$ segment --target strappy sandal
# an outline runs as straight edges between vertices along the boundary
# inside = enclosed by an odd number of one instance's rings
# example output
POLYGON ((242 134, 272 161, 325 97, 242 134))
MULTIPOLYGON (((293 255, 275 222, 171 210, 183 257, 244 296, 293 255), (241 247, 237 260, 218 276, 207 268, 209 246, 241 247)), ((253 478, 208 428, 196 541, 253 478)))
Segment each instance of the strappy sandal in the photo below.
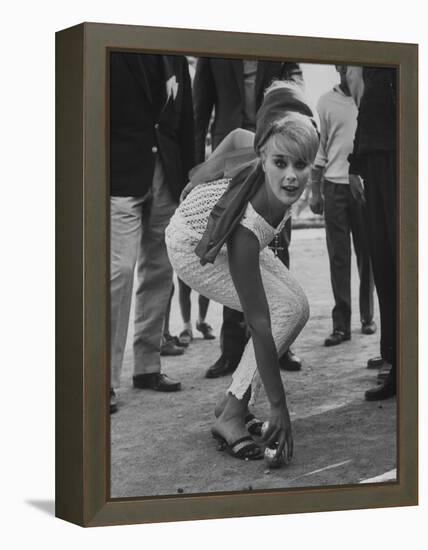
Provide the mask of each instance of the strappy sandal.
POLYGON ((262 450, 254 441, 250 436, 245 436, 229 444, 224 437, 220 435, 217 431, 213 430, 212 433, 213 438, 219 442, 218 450, 225 451, 233 457, 243 460, 257 460, 262 459, 264 455, 262 450))
POLYGON ((263 421, 255 417, 253 414, 250 413, 246 415, 244 420, 246 428, 250 435, 259 437, 263 434, 261 434, 261 430, 263 425, 263 421))

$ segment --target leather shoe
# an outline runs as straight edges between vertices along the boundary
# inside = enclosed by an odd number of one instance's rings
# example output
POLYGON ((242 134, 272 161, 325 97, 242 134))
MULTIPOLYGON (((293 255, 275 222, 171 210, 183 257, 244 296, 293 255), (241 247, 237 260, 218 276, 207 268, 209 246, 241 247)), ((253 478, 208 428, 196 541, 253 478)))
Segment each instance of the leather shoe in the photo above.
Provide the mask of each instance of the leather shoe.
POLYGON ((176 356, 184 354, 184 348, 177 346, 175 342, 174 337, 170 336, 165 336, 162 341, 160 348, 160 356, 176 356))
POLYGON ((324 344, 326 347, 340 345, 343 341, 347 341, 351 339, 351 336, 349 332, 346 333, 342 331, 335 329, 331 335, 329 337, 325 339, 324 344))
POLYGON ((165 374, 157 373, 151 373, 149 374, 141 374, 133 376, 133 387, 139 389, 152 389, 156 391, 165 392, 172 392, 177 391, 181 389, 181 383, 170 379, 165 374))
POLYGON ((387 399, 392 397, 396 395, 396 386, 395 377, 390 373, 388 377, 382 384, 370 389, 365 392, 365 399, 368 401, 374 401, 387 399))
POLYGON ((375 322, 373 321, 369 322, 362 323, 361 332, 363 334, 367 335, 371 335, 375 333, 377 329, 377 326, 375 322))
POLYGON ((389 362, 384 361, 378 372, 377 377, 378 382, 383 382, 387 380, 391 371, 392 366, 389 362))
POLYGON ((223 355, 221 355, 219 359, 206 371, 205 376, 207 378, 216 378, 228 375, 233 373, 237 366, 239 361, 235 361, 228 358, 223 355))
POLYGON ((212 340, 215 339, 215 335, 213 334, 213 330, 211 326, 207 323, 205 322, 200 322, 202 323, 197 322, 196 325, 196 329, 200 332, 202 333, 204 339, 208 340, 212 340))
POLYGON ((370 358, 367 362, 367 368, 370 369, 377 369, 381 368, 384 363, 385 362, 381 356, 377 356, 379 357, 370 358))
POLYGON ((293 353, 291 349, 288 349, 279 359, 280 368, 285 371, 300 371, 302 367, 301 361, 299 357, 293 353))
POLYGON ((117 412, 118 408, 118 404, 117 397, 115 392, 111 387, 110 389, 110 414, 117 412))

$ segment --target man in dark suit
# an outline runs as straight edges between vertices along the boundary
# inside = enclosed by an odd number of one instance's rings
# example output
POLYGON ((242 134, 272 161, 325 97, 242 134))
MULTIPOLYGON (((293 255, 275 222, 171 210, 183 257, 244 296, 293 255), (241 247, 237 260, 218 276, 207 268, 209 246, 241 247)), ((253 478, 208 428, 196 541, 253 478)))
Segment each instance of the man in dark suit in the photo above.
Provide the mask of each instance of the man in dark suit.
MULTIPOLYGON (((215 114, 210 128, 212 147, 214 150, 227 134, 238 127, 255 131, 256 113, 263 99, 264 90, 276 79, 284 79, 302 81, 302 73, 298 64, 281 62, 214 58, 198 58, 193 87, 195 118, 195 141, 196 163, 204 162, 205 158, 205 144, 213 110, 215 114)), ((223 307, 223 322, 220 339, 221 347, 221 357, 207 370, 206 377, 213 378, 232 373, 238 365, 248 339, 248 335, 242 313, 223 307)), ((289 265, 288 249, 291 232, 291 219, 286 226, 280 237, 278 254, 285 265, 289 265)), ((289 349, 280 360, 281 366, 287 370, 298 370, 302 367, 299 359, 289 349)))
POLYGON ((187 181, 187 173, 194 163, 194 137, 191 89, 187 60, 181 56, 167 56, 116 52, 111 54, 110 65, 110 175, 111 197, 111 379, 110 408, 113 413, 117 408, 115 390, 119 387, 121 370, 128 326, 135 268, 137 269, 137 281, 135 309, 134 364, 133 386, 137 388, 149 388, 159 391, 178 391, 181 384, 161 374, 160 349, 163 324, 172 284, 172 269, 169 262, 164 241, 164 231, 178 203, 180 193, 187 181))
POLYGON ((396 395, 397 374, 396 353, 396 308, 397 294, 396 271, 397 244, 396 235, 397 207, 397 123, 396 68, 366 67, 349 67, 347 75, 348 83, 351 93, 359 107, 358 120, 353 151, 350 156, 349 179, 351 191, 361 202, 366 201, 368 216, 368 228, 374 279, 378 297, 381 322, 380 363, 378 358, 369 360, 368 367, 383 366, 387 375, 381 378, 382 383, 366 391, 365 398, 370 401, 387 399, 396 395))

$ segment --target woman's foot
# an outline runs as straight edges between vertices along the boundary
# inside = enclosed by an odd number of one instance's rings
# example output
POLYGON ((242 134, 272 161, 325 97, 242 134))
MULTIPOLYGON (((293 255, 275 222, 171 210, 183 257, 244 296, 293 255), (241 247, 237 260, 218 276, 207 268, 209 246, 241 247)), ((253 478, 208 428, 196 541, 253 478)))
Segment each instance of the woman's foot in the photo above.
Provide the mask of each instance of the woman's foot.
MULTIPOLYGON (((215 417, 218 418, 223 412, 226 406, 228 400, 229 398, 227 393, 216 405, 214 411, 215 417)), ((248 408, 247 411, 245 412, 248 412, 248 408)))
POLYGON ((218 418, 211 431, 213 436, 219 443, 218 450, 224 450, 233 457, 246 460, 255 460, 263 458, 263 451, 259 445, 249 435, 244 422, 242 418, 235 417, 225 420, 218 418))
POLYGON ((248 414, 248 396, 244 399, 239 400, 235 397, 228 393, 218 404, 215 410, 216 420, 212 429, 213 436, 221 443, 226 451, 238 458, 242 458, 255 459, 263 456, 261 448, 254 442, 248 434, 246 423, 246 418, 248 414))
MULTIPOLYGON (((263 424, 263 421, 259 419, 252 414, 247 407, 244 413, 244 420, 245 426, 247 431, 250 435, 260 437, 261 435, 261 428, 263 424)), ((229 396, 225 395, 217 404, 214 411, 215 417, 218 418, 223 412, 227 402, 229 396)))
POLYGON ((257 460, 262 459, 264 455, 261 448, 255 443, 249 435, 243 437, 229 444, 217 431, 213 430, 212 433, 213 437, 218 441, 219 445, 218 450, 225 451, 233 457, 243 460, 257 460))

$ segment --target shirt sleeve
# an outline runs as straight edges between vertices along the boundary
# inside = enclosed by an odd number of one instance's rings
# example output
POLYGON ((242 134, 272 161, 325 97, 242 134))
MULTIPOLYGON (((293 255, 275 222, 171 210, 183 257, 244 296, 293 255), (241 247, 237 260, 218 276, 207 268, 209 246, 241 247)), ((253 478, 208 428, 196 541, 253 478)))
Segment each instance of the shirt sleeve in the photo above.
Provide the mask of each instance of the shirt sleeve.
POLYGON ((360 66, 350 66, 347 68, 346 77, 347 83, 352 97, 354 101, 358 108, 364 91, 363 68, 360 66))

